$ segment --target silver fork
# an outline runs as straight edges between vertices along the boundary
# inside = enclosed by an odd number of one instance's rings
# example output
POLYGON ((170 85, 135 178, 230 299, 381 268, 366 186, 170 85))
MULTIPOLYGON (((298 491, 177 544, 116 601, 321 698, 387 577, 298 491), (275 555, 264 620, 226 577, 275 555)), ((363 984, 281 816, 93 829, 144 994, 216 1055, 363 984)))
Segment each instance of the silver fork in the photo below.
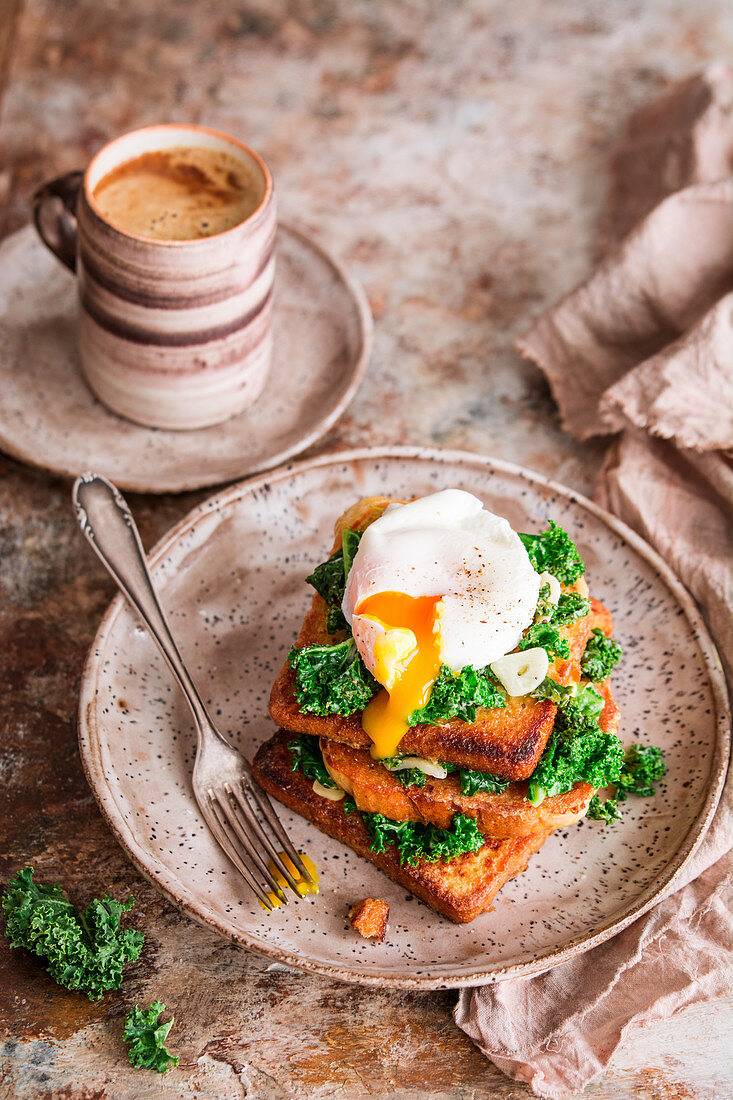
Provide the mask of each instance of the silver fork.
POLYGON ((314 881, 286 834, 266 793, 255 784, 249 762, 225 740, 214 724, 186 668, 171 634, 154 590, 137 528, 128 505, 116 487, 99 475, 87 472, 76 480, 71 494, 81 531, 146 626, 178 682, 193 714, 197 733, 197 749, 192 779, 193 791, 200 810, 211 832, 225 853, 267 909, 276 909, 262 883, 285 904, 288 900, 268 865, 267 856, 293 890, 296 900, 300 897, 295 879, 260 820, 261 817, 305 881, 314 881))

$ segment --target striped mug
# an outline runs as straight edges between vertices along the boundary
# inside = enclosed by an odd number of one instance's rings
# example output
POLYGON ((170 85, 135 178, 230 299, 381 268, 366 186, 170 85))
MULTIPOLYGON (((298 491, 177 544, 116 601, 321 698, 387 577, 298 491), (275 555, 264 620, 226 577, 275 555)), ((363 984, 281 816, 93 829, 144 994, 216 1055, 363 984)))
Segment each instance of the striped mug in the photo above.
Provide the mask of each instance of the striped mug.
MULTIPOLYGON (((144 426, 165 429, 194 429, 221 422, 251 406, 263 390, 270 365, 272 345, 271 323, 276 213, 272 179, 261 157, 236 139, 204 127, 171 124, 146 127, 113 140, 95 155, 85 172, 72 172, 40 187, 33 199, 34 224, 46 245, 77 275, 79 295, 79 335, 82 369, 92 391, 112 411, 144 426), (105 210, 100 198, 100 182, 123 178, 131 165, 149 165, 151 170, 187 150, 194 150, 193 160, 227 163, 234 157, 251 192, 241 220, 210 235, 179 237, 142 231, 133 216, 128 223, 105 210)), ((195 207, 197 181, 213 195, 226 194, 189 164, 189 186, 195 207)), ((207 197, 202 193, 201 206, 205 213, 207 197)), ((150 196, 142 192, 140 205, 150 196)), ((231 205, 234 220, 239 208, 231 205)))

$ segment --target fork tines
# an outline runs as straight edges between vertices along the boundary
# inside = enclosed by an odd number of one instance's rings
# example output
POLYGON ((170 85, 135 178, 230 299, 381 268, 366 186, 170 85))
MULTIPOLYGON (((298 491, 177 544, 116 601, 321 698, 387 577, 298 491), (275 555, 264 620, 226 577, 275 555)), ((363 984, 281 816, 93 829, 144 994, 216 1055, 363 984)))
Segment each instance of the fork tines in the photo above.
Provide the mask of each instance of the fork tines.
POLYGON ((278 819, 267 795, 241 780, 207 790, 208 801, 215 824, 210 823, 217 839, 229 857, 266 908, 272 912, 276 907, 260 883, 263 878, 269 891, 287 905, 288 899, 273 873, 272 868, 276 869, 292 889, 296 900, 300 900, 296 881, 247 798, 250 795, 287 856, 306 881, 313 880, 278 819), (262 851, 269 857, 269 865, 262 851))

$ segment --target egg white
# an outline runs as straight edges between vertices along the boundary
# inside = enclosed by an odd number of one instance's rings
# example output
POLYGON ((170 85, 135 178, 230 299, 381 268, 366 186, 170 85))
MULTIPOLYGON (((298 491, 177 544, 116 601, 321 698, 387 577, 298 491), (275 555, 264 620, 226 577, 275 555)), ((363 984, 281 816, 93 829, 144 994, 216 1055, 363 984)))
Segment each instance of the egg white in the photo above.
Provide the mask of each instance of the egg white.
MULTIPOLYGON (((375 672, 374 648, 376 636, 386 628, 356 610, 366 598, 381 592, 399 592, 414 597, 427 596, 438 597, 436 624, 441 662, 456 673, 469 664, 480 669, 513 650, 535 615, 541 581, 522 543, 506 520, 486 510, 478 498, 461 490, 445 490, 403 505, 393 504, 364 532, 350 571, 342 607, 361 656, 371 673, 375 672)), ((386 627, 398 627, 405 624, 391 623, 386 627)))

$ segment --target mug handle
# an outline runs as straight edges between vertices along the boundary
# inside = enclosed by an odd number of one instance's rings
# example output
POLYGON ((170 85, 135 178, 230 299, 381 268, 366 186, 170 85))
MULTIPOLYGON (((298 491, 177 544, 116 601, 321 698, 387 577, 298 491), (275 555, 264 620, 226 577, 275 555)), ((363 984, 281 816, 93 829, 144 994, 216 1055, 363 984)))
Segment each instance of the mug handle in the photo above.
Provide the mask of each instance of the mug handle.
POLYGON ((32 200, 33 222, 38 233, 44 243, 72 272, 76 272, 77 232, 76 209, 84 173, 78 170, 67 173, 44 184, 34 192, 32 200), (56 208, 55 214, 50 208, 53 204, 56 208))

